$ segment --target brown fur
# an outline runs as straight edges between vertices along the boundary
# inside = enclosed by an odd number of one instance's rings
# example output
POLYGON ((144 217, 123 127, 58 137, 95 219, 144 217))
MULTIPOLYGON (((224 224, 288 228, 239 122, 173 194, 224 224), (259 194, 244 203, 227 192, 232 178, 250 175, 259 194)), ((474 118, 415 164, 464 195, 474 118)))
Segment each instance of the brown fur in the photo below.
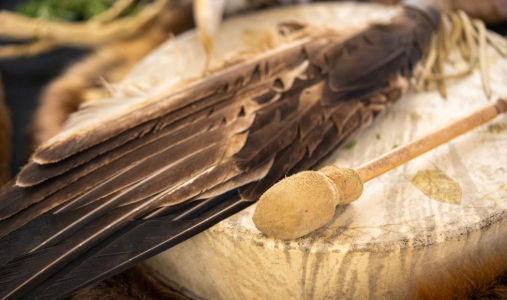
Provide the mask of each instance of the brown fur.
POLYGON ((10 178, 10 169, 9 161, 10 163, 11 145, 11 129, 10 116, 8 108, 4 100, 3 89, 1 81, 2 80, 0 75, 0 187, 4 185, 10 178))
POLYGON ((497 277, 495 280, 477 290, 475 293, 468 297, 464 298, 462 297, 461 299, 479 300, 494 299, 503 300, 507 299, 507 272, 497 277))
POLYGON ((174 300, 189 300, 188 298, 166 287, 149 273, 143 266, 138 265, 121 273, 94 285, 81 290, 72 296, 69 300, 94 300, 98 299, 105 300, 157 300, 161 299, 174 300))
POLYGON ((500 299, 507 299, 507 290, 506 285, 507 273, 501 273, 507 268, 506 259, 501 257, 488 259, 478 254, 473 261, 466 265, 458 266, 455 262, 449 270, 443 271, 439 267, 438 270, 443 272, 432 274, 418 281, 418 295, 417 299, 458 299, 462 300, 469 299, 490 299, 485 296, 492 294, 501 295, 500 299))
POLYGON ((504 237, 503 222, 498 222, 494 224, 487 224, 485 227, 485 236, 481 235, 479 243, 484 246, 478 251, 470 253, 465 248, 459 256, 448 259, 442 264, 434 266, 434 271, 430 274, 426 274, 418 279, 415 299, 487 299, 485 295, 495 295, 499 297, 490 299, 507 299, 507 256, 505 255, 507 248, 507 241, 504 237), (495 246, 488 244, 490 239, 496 239, 495 246))
POLYGON ((73 65, 63 74, 46 87, 39 101, 40 102, 31 125, 31 147, 32 151, 42 143, 58 133, 62 128, 69 115, 77 110, 79 105, 86 100, 86 94, 87 90, 101 86, 100 79, 102 78, 111 83, 119 82, 139 61, 156 47, 166 40, 171 32, 176 34, 188 29, 192 26, 191 8, 183 7, 176 10, 169 10, 161 14, 155 24, 140 35, 132 39, 105 46, 99 49, 82 61, 73 65))
MULTIPOLYGON (((75 294, 70 300, 114 299, 123 300, 153 300, 166 299, 191 300, 165 286, 150 274, 149 271, 140 265, 132 268, 95 285, 82 290, 75 294)), ((432 293, 419 294, 418 299, 445 299, 468 300, 507 300, 507 272, 502 273, 493 280, 487 279, 495 277, 488 272, 494 271, 497 267, 489 266, 493 269, 483 268, 476 269, 474 273, 471 268, 466 272, 459 275, 453 279, 448 277, 446 279, 452 281, 443 282, 435 289, 430 292, 432 293), (453 287, 451 292, 446 286, 448 282, 453 287), (482 277, 480 283, 472 280, 482 277)), ((422 292, 422 286, 419 286, 419 292, 422 292)))

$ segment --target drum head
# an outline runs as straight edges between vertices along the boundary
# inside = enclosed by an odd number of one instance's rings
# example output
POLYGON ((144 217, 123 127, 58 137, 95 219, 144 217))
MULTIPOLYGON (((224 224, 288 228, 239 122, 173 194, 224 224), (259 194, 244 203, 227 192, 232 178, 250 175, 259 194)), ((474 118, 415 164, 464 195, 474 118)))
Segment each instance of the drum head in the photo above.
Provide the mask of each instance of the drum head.
MULTIPOLYGON (((333 220, 313 233, 295 240, 280 240, 268 237, 257 230, 251 220, 255 204, 193 238, 147 261, 147 265, 166 283, 197 298, 219 299, 403 299, 415 294, 423 282, 445 285, 447 279, 468 268, 487 263, 507 250, 505 210, 507 205, 507 116, 502 116, 410 162, 367 183, 363 194, 358 201, 337 208, 333 220)), ((353 168, 415 138, 424 133, 489 103, 497 97, 507 95, 507 61, 491 49, 490 77, 493 94, 491 100, 486 99, 478 71, 463 80, 449 82, 447 87, 448 99, 443 99, 436 90, 408 94, 369 127, 361 132, 350 149, 339 149, 318 167, 331 164, 353 168)), ((289 21, 319 24, 339 28, 359 28, 373 19, 390 14, 396 9, 377 5, 350 3, 333 3, 299 7, 282 8, 226 21, 218 35, 214 55, 217 60, 234 49, 243 50, 259 44, 264 33, 274 31, 278 22, 289 21)), ((189 65, 184 76, 197 76, 202 70, 204 59, 194 32, 189 32, 174 42, 168 42, 141 63, 124 82, 169 70, 162 66, 176 62, 189 65)), ((493 273, 506 268, 507 264, 497 266, 493 273)), ((183 69, 167 71, 173 76, 183 69)))

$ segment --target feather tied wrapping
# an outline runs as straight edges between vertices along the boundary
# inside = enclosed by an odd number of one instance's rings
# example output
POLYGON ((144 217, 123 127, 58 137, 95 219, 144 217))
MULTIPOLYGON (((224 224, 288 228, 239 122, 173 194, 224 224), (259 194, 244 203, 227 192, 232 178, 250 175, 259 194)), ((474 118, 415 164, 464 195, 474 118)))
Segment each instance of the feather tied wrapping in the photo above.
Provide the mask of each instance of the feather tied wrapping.
POLYGON ((21 298, 60 299, 89 284, 121 271, 188 238, 183 232, 190 230, 194 234, 256 200, 268 187, 285 175, 310 168, 365 126, 383 109, 397 100, 405 88, 404 83, 410 77, 426 51, 433 31, 438 24, 438 10, 427 5, 423 10, 412 7, 401 8, 397 16, 385 23, 369 26, 350 37, 330 29, 313 31, 310 27, 300 26, 294 31, 295 40, 245 62, 240 62, 209 77, 193 83, 181 90, 139 106, 112 120, 107 120, 73 133, 65 133, 40 147, 16 179, 4 188, 0 195, 0 299, 16 299, 21 298), (177 210, 180 206, 189 208, 185 211, 177 210), (194 199, 205 199, 192 205, 194 199))

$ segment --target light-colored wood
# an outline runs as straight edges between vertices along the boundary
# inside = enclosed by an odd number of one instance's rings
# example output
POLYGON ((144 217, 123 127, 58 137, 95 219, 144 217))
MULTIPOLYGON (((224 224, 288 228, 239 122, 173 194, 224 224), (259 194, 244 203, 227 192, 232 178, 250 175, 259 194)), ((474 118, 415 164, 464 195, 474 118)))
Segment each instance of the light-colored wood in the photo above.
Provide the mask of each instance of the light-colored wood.
MULTIPOLYGON (((317 231, 296 240, 282 240, 269 237, 258 231, 252 221, 255 204, 194 237, 145 262, 161 280, 196 299, 406 299, 416 293, 421 279, 435 280, 445 287, 450 285, 447 279, 471 279, 458 269, 473 266, 475 271, 495 258, 502 257, 507 249, 507 131, 507 117, 501 116, 492 123, 482 126, 367 183, 360 199, 350 204, 338 206, 332 220, 317 231), (436 174, 440 187, 445 187, 447 197, 436 197, 428 174, 436 174)), ((331 164, 353 168, 415 138, 431 129, 491 103, 484 95, 480 75, 476 72, 469 77, 449 83, 447 100, 442 99, 437 91, 406 95, 385 114, 360 133, 353 148, 337 150, 316 170, 331 164)), ((285 8, 268 12, 271 21, 264 23, 258 15, 227 22, 218 34, 214 57, 241 44, 244 50, 247 41, 255 46, 270 25, 274 29, 278 21, 318 22, 322 25, 361 21, 347 17, 352 15, 364 18, 387 13, 381 6, 352 3, 327 3, 305 8, 285 8)), ((189 33, 176 42, 168 42, 141 64, 123 83, 147 81, 150 74, 159 74, 158 79, 169 82, 181 74, 198 74, 204 63, 204 55, 195 36, 189 33)), ((507 94, 507 61, 491 51, 490 63, 492 100, 507 94)), ((507 266, 504 260, 493 261, 496 267, 491 274, 507 266)))
POLYGON ((365 183, 405 163, 465 133, 497 117, 499 113, 498 108, 507 104, 501 105, 506 102, 500 99, 497 103, 491 104, 451 123, 436 129, 413 141, 400 147, 394 149, 381 156, 354 169, 360 176, 364 183, 365 183))
POLYGON ((0 11, 0 38, 12 40, 28 40, 47 39, 58 45, 85 47, 94 47, 116 40, 127 38, 136 33, 148 23, 156 17, 163 7, 167 4, 167 0, 159 0, 146 7, 135 17, 129 17, 105 24, 100 24, 100 22, 78 22, 74 23, 45 21, 38 19, 34 19, 18 14, 7 11, 0 11))

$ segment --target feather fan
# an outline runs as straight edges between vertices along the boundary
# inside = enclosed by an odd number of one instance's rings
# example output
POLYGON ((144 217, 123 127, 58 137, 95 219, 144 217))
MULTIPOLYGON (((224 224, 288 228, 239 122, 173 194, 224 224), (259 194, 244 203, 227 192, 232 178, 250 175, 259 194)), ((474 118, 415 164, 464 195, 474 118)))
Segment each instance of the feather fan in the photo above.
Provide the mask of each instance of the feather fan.
POLYGON ((122 271, 185 240, 249 205, 282 176, 310 168, 372 121, 374 117, 400 97, 415 69, 422 59, 440 19, 438 7, 428 5, 421 7, 405 6, 389 21, 371 25, 350 36, 329 29, 317 30, 308 26, 294 25, 291 42, 193 82, 183 89, 141 103, 114 117, 63 133, 40 147, 17 177, 2 189, 0 197, 0 299, 61 299, 90 284, 122 271))

